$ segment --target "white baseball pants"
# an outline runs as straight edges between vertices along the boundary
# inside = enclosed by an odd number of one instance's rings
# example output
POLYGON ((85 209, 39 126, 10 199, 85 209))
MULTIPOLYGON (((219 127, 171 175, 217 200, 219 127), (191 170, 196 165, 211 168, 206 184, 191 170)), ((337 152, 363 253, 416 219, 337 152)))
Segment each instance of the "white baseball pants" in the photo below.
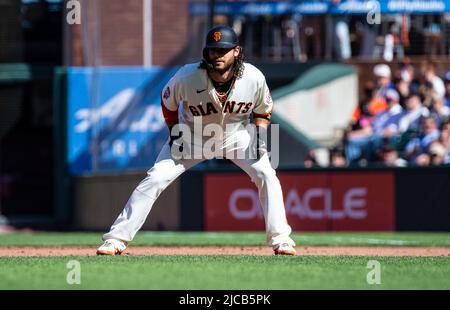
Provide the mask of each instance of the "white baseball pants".
MULTIPOLYGON (((205 159, 187 159, 175 160, 172 158, 169 146, 167 142, 162 149, 153 167, 147 172, 147 176, 143 179, 133 192, 123 210, 112 226, 109 232, 103 235, 103 240, 110 239, 116 239, 121 240, 127 243, 133 240, 135 235, 143 225, 154 203, 164 189, 168 186, 179 176, 184 172, 205 159)), ((291 234, 291 228, 287 223, 281 186, 275 171, 271 166, 267 153, 258 160, 252 159, 232 159, 233 162, 247 173, 258 188, 259 196, 265 220, 265 225, 267 236, 267 242, 270 247, 281 243, 288 243, 295 246, 295 242, 288 236, 291 234)))

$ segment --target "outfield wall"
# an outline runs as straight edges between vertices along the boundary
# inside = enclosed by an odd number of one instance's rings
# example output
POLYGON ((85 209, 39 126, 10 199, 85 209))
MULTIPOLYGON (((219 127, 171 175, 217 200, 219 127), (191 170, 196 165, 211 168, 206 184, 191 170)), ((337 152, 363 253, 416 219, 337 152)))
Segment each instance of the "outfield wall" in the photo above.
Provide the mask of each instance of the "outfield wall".
MULTIPOLYGON (((110 175, 82 176, 74 177, 72 183, 71 196, 72 212, 71 216, 72 220, 72 226, 78 230, 91 230, 106 231, 121 212, 131 193, 138 184, 145 176, 145 172, 140 173, 133 173, 110 175)), ((145 222, 142 229, 147 230, 180 230, 180 203, 179 184, 180 180, 176 180, 163 192, 152 208, 151 214, 145 222)))
MULTIPOLYGON (((278 169, 277 173, 282 184, 287 217, 294 231, 450 231, 450 168, 440 168, 413 168, 391 169, 385 168, 349 169, 278 169)), ((149 217, 143 227, 144 230, 196 230, 219 231, 264 231, 264 222, 260 207, 256 188, 245 174, 236 169, 231 171, 223 169, 212 171, 188 171, 168 187, 154 205, 149 217)), ((80 176, 73 178, 71 194, 73 228, 88 230, 107 230, 118 215, 135 187, 145 175, 145 172, 112 175, 80 176)))
MULTIPOLYGON (((283 190, 287 216, 294 231, 450 231, 450 168, 415 168, 395 169, 381 168, 379 169, 303 169, 295 170, 279 169, 278 174, 283 190)), ((182 177, 181 183, 184 188, 180 198, 182 210, 190 210, 189 215, 181 218, 181 228, 217 231, 237 230, 241 231, 264 230, 264 223, 260 208, 256 189, 247 176, 239 171, 228 172, 224 171, 207 172, 190 172, 182 177)))
MULTIPOLYGON (((294 230, 323 231, 331 230, 339 231, 344 230, 359 231, 363 230, 372 231, 391 231, 395 229, 394 194, 394 176, 392 172, 371 172, 369 179, 366 172, 306 172, 284 171, 278 174, 283 190, 286 212, 289 223, 294 230)), ((225 173, 218 173, 204 175, 204 229, 213 231, 242 230, 256 230, 264 228, 264 223, 257 190, 246 175, 225 173)))

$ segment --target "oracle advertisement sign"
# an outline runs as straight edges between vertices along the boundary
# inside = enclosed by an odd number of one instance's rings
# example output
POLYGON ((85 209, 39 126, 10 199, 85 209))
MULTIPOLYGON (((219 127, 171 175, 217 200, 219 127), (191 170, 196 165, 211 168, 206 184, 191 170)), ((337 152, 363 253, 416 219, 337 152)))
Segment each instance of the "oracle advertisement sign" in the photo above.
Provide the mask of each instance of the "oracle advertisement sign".
MULTIPOLYGON (((324 172, 316 173, 294 172, 277 173, 282 186, 287 217, 289 223, 294 231, 393 231, 395 227, 395 189, 394 174, 390 172, 324 172)), ((264 220, 256 187, 245 174, 233 173, 206 174, 204 181, 204 226, 206 230, 223 231, 245 231, 264 230, 264 220)))

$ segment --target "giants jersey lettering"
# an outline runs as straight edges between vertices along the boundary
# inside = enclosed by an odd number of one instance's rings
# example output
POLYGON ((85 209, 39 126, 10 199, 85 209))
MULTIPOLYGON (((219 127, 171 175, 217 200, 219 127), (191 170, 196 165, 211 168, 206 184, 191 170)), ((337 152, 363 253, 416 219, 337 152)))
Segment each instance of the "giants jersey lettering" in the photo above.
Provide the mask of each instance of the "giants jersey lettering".
POLYGON ((178 112, 179 123, 186 124, 193 130, 194 118, 201 118, 203 127, 209 124, 217 124, 221 126, 227 135, 233 134, 248 123, 252 112, 255 116, 264 117, 270 117, 273 106, 273 102, 263 74, 256 67, 246 62, 242 78, 236 80, 225 101, 221 103, 219 96, 205 70, 199 68, 199 63, 184 65, 172 78, 163 89, 161 95, 163 108, 169 115, 178 112))

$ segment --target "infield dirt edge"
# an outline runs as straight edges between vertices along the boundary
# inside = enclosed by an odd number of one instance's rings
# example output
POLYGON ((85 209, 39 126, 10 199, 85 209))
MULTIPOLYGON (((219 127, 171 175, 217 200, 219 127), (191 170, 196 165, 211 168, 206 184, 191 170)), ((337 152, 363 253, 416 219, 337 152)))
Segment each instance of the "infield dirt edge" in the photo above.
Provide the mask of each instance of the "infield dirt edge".
MULTIPOLYGON (((450 257, 450 247, 384 247, 342 246, 300 246, 296 247, 298 255, 303 256, 418 256, 422 257, 433 256, 443 256, 450 257)), ((265 256, 274 254, 270 247, 229 246, 170 246, 160 247, 162 246, 142 247, 137 246, 128 248, 124 253, 130 255, 261 255, 265 256)), ((51 256, 96 256, 96 247, 63 246, 43 247, 30 246, 28 247, 14 247, 0 247, 0 257, 8 257, 51 256)))

